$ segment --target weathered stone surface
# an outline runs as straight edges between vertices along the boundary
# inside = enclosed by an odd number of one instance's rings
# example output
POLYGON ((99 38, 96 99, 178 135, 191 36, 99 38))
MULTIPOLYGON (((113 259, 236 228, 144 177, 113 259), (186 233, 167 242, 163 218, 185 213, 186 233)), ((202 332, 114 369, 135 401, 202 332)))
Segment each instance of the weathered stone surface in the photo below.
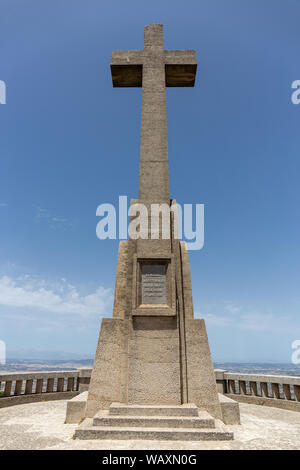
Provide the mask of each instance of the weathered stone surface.
POLYGON ((67 392, 61 392, 41 393, 25 395, 13 396, 5 397, 0 399, 0 408, 4 408, 8 407, 21 405, 26 404, 42 402, 47 402, 55 400, 62 400, 71 399, 80 393, 77 391, 69 391, 67 392))
MULTIPOLYGON (((159 194, 161 202, 167 202, 169 199, 168 168, 168 163, 162 159, 161 161, 151 161, 149 156, 149 161, 140 161, 140 198, 143 199, 149 198, 155 200, 159 194)), ((144 154, 155 151, 156 153, 160 153, 164 150, 167 151, 167 149, 163 149, 157 144, 151 140, 148 145, 143 144, 142 150, 144 154)))
POLYGON ((87 400, 88 392, 86 391, 81 393, 72 399, 67 402, 66 419, 66 424, 78 423, 82 422, 81 421, 85 416, 87 400))
POLYGON ((224 373, 227 371, 220 369, 214 369, 216 381, 217 387, 217 392, 223 394, 225 394, 227 391, 226 382, 224 378, 224 373))
POLYGON ((226 397, 231 398, 240 403, 244 403, 256 405, 261 405, 270 407, 279 408, 285 410, 295 411, 300 412, 300 403, 296 401, 290 400, 286 400, 274 398, 270 398, 257 396, 249 395, 226 394, 226 397))
POLYGON ((186 404, 178 406, 174 405, 127 405, 123 403, 112 403, 109 410, 110 415, 127 416, 163 416, 178 417, 178 416, 185 417, 196 417, 199 415, 197 406, 193 404, 186 404))
POLYGON ((86 412, 86 416, 92 417, 101 409, 108 409, 111 401, 120 401, 121 397, 121 369, 122 361, 120 361, 123 351, 123 343, 124 329, 126 326, 126 320, 118 319, 102 319, 101 329, 95 359, 89 390, 87 406, 86 412))
POLYGON ((150 416, 144 415, 111 415, 111 413, 107 411, 102 411, 97 413, 93 420, 93 425, 96 426, 124 427, 167 428, 206 428, 211 429, 215 428, 215 421, 208 413, 204 412, 197 414, 197 416, 166 416, 154 415, 150 416))
POLYGON ((177 327, 177 322, 176 318, 144 317, 135 317, 130 333, 128 375, 128 403, 145 404, 181 404, 180 385, 179 342, 177 327), (160 352, 158 356, 156 350, 160 352))
POLYGON ((187 368, 188 390, 188 397, 189 401, 194 403, 201 409, 205 409, 216 418, 222 419, 222 415, 219 401, 213 367, 206 331, 204 320, 196 319, 186 319, 186 346, 187 368))
POLYGON ((220 423, 215 421, 206 411, 199 412, 194 404, 175 406, 165 405, 167 406, 127 405, 115 403, 110 406, 109 411, 105 410, 99 411, 92 420, 88 418, 83 421, 76 431, 74 437, 81 439, 126 439, 130 438, 155 440, 160 439, 165 440, 169 439, 178 440, 181 438, 187 440, 228 440, 233 439, 233 433, 220 427, 220 423))
POLYGON ((43 372, 13 372, 1 374, 1 379, 4 383, 8 380, 16 381, 20 381, 22 382, 30 377, 30 379, 37 380, 38 380, 42 377, 47 378, 54 379, 62 377, 77 377, 78 373, 77 370, 73 371, 66 371, 60 370, 58 371, 47 371, 46 374, 43 372))
POLYGON ((126 440, 130 439, 137 440, 153 440, 192 441, 227 441, 233 439, 233 433, 229 431, 214 429, 177 428, 163 428, 127 427, 123 428, 119 427, 99 426, 93 426, 91 420, 86 420, 75 430, 75 437, 81 439, 110 439, 126 440))
POLYGON ((78 369, 79 375, 79 384, 78 389, 80 393, 88 391, 89 387, 92 370, 93 369, 89 368, 82 367, 78 369))
POLYGON ((121 241, 119 245, 119 251, 117 269, 114 300, 113 313, 113 318, 121 318, 123 319, 128 317, 131 305, 131 292, 128 292, 128 285, 130 278, 129 273, 131 267, 131 277, 132 275, 132 266, 129 266, 131 244, 127 241, 121 241))
POLYGON ((220 393, 218 395, 221 407, 222 415, 222 419, 225 424, 229 425, 240 424, 240 411, 238 402, 220 393))
POLYGON ((300 377, 278 375, 256 374, 233 373, 231 373, 226 371, 226 379, 233 380, 244 380, 255 383, 258 382, 265 382, 277 384, 300 385, 300 377))

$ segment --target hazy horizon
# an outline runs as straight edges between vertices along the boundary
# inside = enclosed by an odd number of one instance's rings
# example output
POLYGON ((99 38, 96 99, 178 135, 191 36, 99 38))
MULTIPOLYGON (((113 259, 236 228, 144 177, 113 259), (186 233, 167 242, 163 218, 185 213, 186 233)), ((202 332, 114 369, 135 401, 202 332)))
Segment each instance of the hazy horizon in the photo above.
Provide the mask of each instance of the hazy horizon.
MULTIPOLYGON (((74 352, 70 352, 57 350, 53 351, 43 351, 31 349, 19 349, 21 350, 9 351, 7 353, 7 362, 14 360, 21 361, 69 361, 67 360, 76 361, 94 361, 94 353, 90 353, 82 354, 74 352)), ((232 364, 280 364, 289 365, 292 367, 299 367, 300 371, 300 365, 295 365, 290 362, 286 361, 277 361, 264 358, 259 359, 249 358, 242 361, 234 360, 233 358, 230 360, 225 360, 221 358, 216 359, 213 357, 214 364, 223 364, 221 363, 232 364)))

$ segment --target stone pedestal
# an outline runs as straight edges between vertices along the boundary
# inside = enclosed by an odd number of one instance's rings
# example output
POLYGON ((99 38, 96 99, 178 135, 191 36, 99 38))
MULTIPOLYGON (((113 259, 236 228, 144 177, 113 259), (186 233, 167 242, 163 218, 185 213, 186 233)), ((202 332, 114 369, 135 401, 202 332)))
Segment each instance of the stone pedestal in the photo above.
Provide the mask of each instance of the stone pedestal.
POLYGON ((108 409, 112 402, 118 402, 126 404, 165 405, 180 405, 186 403, 193 403, 201 410, 207 410, 213 417, 221 419, 222 415, 218 397, 217 388, 204 320, 193 318, 192 293, 188 256, 185 243, 173 240, 173 248, 168 258, 158 258, 170 264, 171 270, 170 279, 167 283, 167 292, 166 297, 170 299, 167 305, 152 305, 139 304, 139 296, 138 289, 141 288, 134 273, 137 264, 144 262, 135 255, 138 245, 137 241, 121 242, 120 247, 116 280, 113 319, 103 319, 99 339, 90 385, 86 413, 86 417, 93 418, 98 411, 108 409), (166 314, 161 314, 162 309, 169 310, 166 314))
MULTIPOLYGON (((119 403, 112 403, 108 410, 101 410, 95 415, 93 419, 85 419, 78 427, 75 433, 75 437, 81 439, 111 439, 126 440, 130 439, 139 440, 149 440, 204 441, 210 440, 227 441, 233 439, 233 433, 224 427, 220 422, 215 420, 210 414, 205 411, 199 411, 195 405, 166 405, 162 406, 148 405, 127 405, 119 403)), ((73 398, 72 416, 71 414, 69 423, 80 412, 79 407, 75 408, 76 402, 73 398)))

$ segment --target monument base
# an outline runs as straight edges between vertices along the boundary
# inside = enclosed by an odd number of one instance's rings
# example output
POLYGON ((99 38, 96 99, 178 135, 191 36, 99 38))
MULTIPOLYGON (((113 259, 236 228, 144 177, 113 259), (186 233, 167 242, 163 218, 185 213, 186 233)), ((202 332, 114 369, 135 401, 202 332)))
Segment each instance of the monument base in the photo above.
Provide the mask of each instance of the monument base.
MULTIPOLYGON (((87 392, 84 392, 67 402, 66 418, 65 422, 66 424, 70 423, 79 424, 84 420, 86 412, 87 396, 88 396, 87 392)), ((239 403, 231 398, 220 393, 218 395, 222 412, 222 420, 224 424, 231 425, 240 424, 240 416, 239 403)), ((193 405, 160 407, 147 405, 147 410, 148 416, 154 415, 157 409, 159 409, 159 414, 168 416, 172 409, 172 416, 188 415, 192 406, 197 410, 196 417, 199 410, 193 405)), ((111 415, 118 414, 122 416, 130 414, 130 410, 134 409, 134 415, 143 417, 143 406, 128 406, 121 404, 111 404, 110 411, 111 415)))
MULTIPOLYGON (((182 375, 179 364, 180 347, 176 325, 176 318, 142 318, 136 319, 103 319, 99 339, 89 390, 85 416, 92 419, 99 410, 108 410, 112 402, 136 405, 183 405, 180 380, 182 375)), ((223 418, 222 412, 216 386, 216 382, 211 359, 204 320, 198 319, 187 319, 186 324, 186 334, 185 363, 187 382, 187 402, 195 404, 200 411, 206 411, 218 420, 223 418)))
POLYGON ((205 411, 199 411, 194 404, 162 406, 148 405, 125 405, 121 403, 112 403, 108 410, 102 410, 97 413, 93 419, 87 418, 80 424, 75 432, 74 437, 80 439, 111 439, 126 440, 130 439, 137 440, 173 440, 184 441, 219 440, 221 441, 233 439, 233 433, 228 430, 219 420, 215 420, 210 414, 205 411))

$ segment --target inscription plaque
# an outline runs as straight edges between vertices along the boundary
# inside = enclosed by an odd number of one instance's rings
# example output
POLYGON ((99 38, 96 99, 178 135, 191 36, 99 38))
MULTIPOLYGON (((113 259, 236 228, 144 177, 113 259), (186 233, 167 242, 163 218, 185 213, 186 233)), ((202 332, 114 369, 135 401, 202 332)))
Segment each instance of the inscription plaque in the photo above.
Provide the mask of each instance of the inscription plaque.
POLYGON ((142 283, 142 304, 166 304, 166 265, 141 265, 142 283))

